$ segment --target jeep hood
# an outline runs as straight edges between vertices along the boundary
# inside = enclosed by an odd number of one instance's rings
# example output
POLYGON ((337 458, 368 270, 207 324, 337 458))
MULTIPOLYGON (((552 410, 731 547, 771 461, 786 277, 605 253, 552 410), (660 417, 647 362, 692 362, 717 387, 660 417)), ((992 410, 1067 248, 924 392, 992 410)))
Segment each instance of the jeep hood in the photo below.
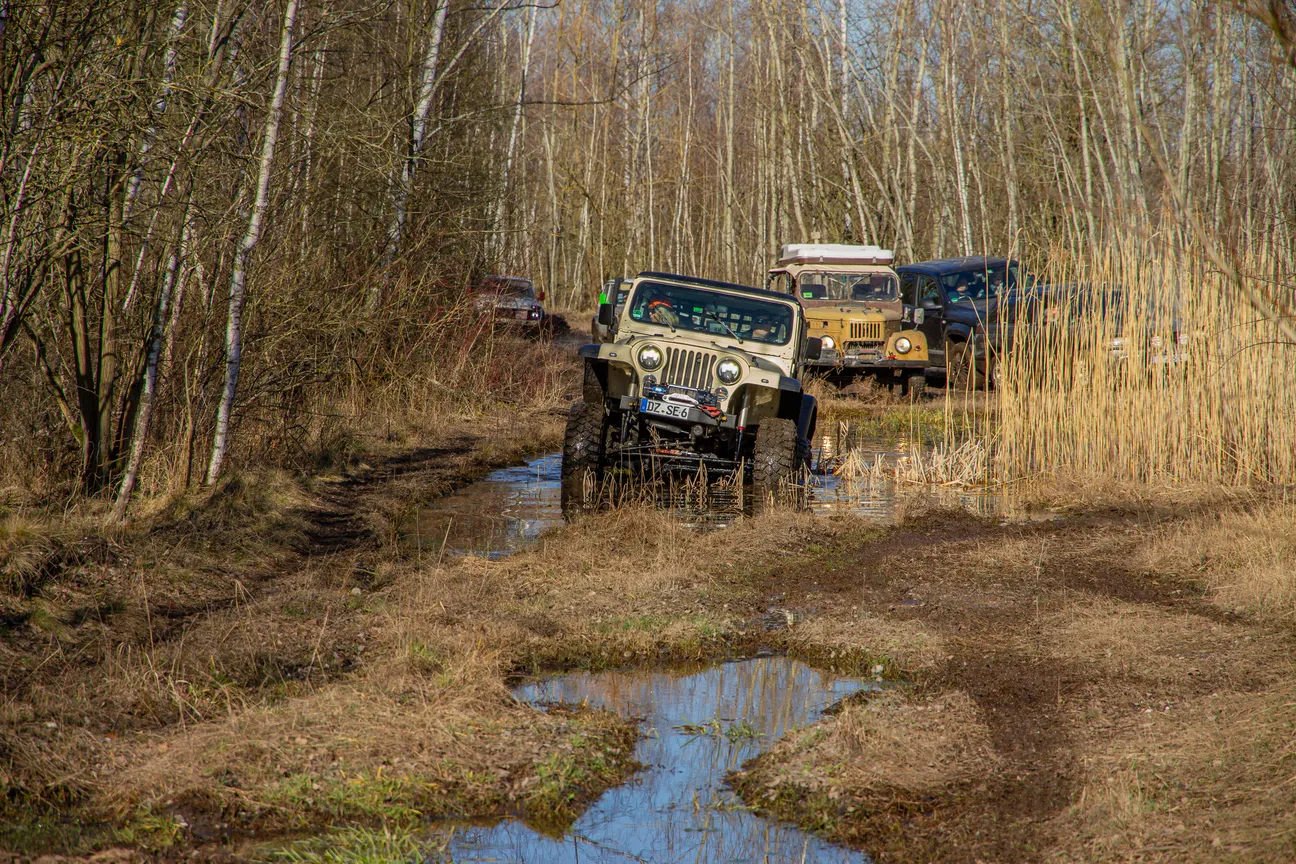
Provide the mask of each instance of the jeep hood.
MULTIPOLYGON (((667 333, 660 335, 633 334, 622 343, 619 339, 617 344, 623 344, 629 347, 641 342, 652 342, 658 344, 732 353, 741 356, 758 369, 791 377, 792 375, 793 360, 782 356, 777 352, 766 353, 759 350, 760 347, 766 347, 764 343, 757 343, 747 339, 743 344, 726 345, 713 341, 682 339, 677 335, 667 333)), ((771 348, 785 348, 789 346, 767 346, 771 348)))
POLYGON ((855 303, 831 300, 802 300, 802 305, 806 309, 807 317, 824 318, 841 320, 871 314, 880 314, 889 320, 899 320, 903 314, 903 304, 899 301, 872 301, 855 303))

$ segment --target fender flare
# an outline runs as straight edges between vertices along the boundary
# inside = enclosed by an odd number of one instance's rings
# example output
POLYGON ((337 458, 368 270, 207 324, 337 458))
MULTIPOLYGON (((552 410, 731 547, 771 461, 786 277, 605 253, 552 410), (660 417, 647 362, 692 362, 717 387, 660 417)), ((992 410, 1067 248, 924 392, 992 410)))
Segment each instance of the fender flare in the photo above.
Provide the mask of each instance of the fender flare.
POLYGON ((783 419, 788 419, 796 422, 799 437, 805 440, 809 440, 813 437, 817 423, 817 403, 816 398, 806 393, 785 391, 781 395, 777 416, 783 419))
POLYGON ((973 328, 965 323, 959 322, 947 326, 944 336, 944 342, 974 342, 974 337, 973 328))
POLYGON ((817 400, 813 396, 806 394, 802 398, 801 411, 798 420, 798 432, 801 439, 812 443, 817 426, 817 400))

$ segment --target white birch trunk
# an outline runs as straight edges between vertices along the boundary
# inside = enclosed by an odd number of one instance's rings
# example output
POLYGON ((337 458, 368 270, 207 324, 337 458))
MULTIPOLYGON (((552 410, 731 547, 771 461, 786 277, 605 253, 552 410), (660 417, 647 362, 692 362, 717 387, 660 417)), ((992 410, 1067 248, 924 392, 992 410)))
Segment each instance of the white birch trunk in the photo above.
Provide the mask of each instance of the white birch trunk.
MULTIPOLYGON (((387 233, 387 244, 383 261, 385 268, 393 263, 403 242, 408 212, 408 203, 413 191, 414 177, 426 138, 428 116, 434 93, 448 7, 448 0, 439 5, 434 14, 420 75, 419 95, 412 115, 411 134, 408 150, 402 163, 401 175, 392 190, 392 214, 387 233)), ((366 304, 370 312, 376 310, 381 302, 381 283, 375 280, 371 285, 366 304)))
MULTIPOLYGON (((173 249, 168 258, 162 285, 158 297, 146 358, 144 385, 132 435, 128 463, 120 485, 112 515, 112 521, 119 522, 124 520, 141 466, 158 389, 158 372, 163 343, 171 338, 178 316, 171 306, 173 290, 177 284, 179 272, 190 244, 192 231, 191 195, 185 205, 182 230, 178 248, 173 249)), ((177 309, 183 288, 176 290, 177 309)))
MULTIPOLYGON (((170 27, 163 67, 163 76, 158 97, 154 104, 152 122, 157 123, 165 113, 169 102, 179 50, 179 38, 185 26, 188 16, 188 0, 183 0, 176 7, 170 27)), ((147 156, 156 138, 157 128, 155 124, 148 129, 140 146, 136 168, 128 184, 123 206, 123 224, 129 220, 141 186, 146 163, 147 156)))
POLYGON ((510 127, 500 194, 496 208, 495 228, 497 232, 497 240, 496 254, 502 258, 503 242, 506 232, 504 224, 507 208, 508 193, 524 106, 526 90, 526 84, 530 66, 531 52, 534 38, 537 7, 533 5, 528 8, 526 23, 526 31, 522 46, 521 65, 521 77, 510 127))
POLYGON ((289 0, 284 16, 275 88, 265 126, 256 197, 246 232, 238 247, 231 276, 226 337, 226 370, 224 390, 218 409, 212 452, 205 483, 212 486, 219 477, 228 453, 230 420, 240 371, 242 332, 242 313, 245 295, 246 271, 253 251, 261 236, 268 199, 270 178, 287 86, 292 55, 294 26, 299 0, 289 0))

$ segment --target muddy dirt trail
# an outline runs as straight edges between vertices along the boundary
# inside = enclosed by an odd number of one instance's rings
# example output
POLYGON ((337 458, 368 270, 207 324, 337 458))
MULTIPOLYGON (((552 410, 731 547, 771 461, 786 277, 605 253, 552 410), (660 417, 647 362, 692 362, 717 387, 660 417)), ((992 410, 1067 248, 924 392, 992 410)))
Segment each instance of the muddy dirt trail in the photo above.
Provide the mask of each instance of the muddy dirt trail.
MULTIPOLYGON (((737 775, 734 782, 749 801, 770 812, 824 829, 834 838, 863 846, 880 861, 955 861, 1096 860, 1114 855, 1177 861, 1223 846, 1238 854, 1255 849, 1267 820, 1286 806, 1284 793, 1252 813, 1236 814, 1192 788, 1219 766, 1223 748, 1191 747, 1203 712, 1215 726, 1227 703, 1252 701, 1291 689, 1291 629, 1220 608, 1192 580, 1135 569, 1146 528, 1126 519, 1080 519, 1045 525, 1001 526, 956 514, 937 514, 911 521, 882 541, 841 550, 831 558, 770 573, 764 589, 790 608, 806 610, 811 631, 847 627, 857 640, 888 646, 915 685, 900 705, 860 706, 844 736, 859 745, 859 724, 915 745, 885 753, 857 747, 854 759, 880 761, 878 770, 835 770, 831 763, 842 751, 793 738, 737 775), (1113 772, 1129 770, 1157 748, 1148 742, 1160 731, 1185 747, 1157 764, 1163 774, 1130 802, 1126 791, 1111 788, 1113 772), (1166 818, 1109 819, 1120 807, 1172 814, 1166 818), (946 722, 929 725, 920 712, 945 709, 946 722), (964 714, 947 708, 960 699, 972 709, 964 714)), ((834 736, 836 719, 817 734, 834 736)), ((1269 840, 1285 849, 1280 832, 1269 840)))
MULTIPOLYGON (((503 440, 466 428, 269 500, 259 486, 232 488, 225 502, 157 531, 152 540, 57 584, 60 598, 99 578, 101 615, 4 632, 6 689, 14 715, 0 731, 11 816, 32 851, 122 846, 167 855, 264 857, 266 833, 327 847, 342 842, 335 829, 396 831, 424 855, 520 859, 560 848, 524 826, 538 823, 588 860, 652 849, 701 850, 818 849, 808 860, 942 861, 1281 860, 1294 835, 1289 732, 1296 688, 1289 626, 1224 604, 1185 568, 1144 552, 1194 527, 1202 512, 1149 510, 1016 523, 940 507, 946 499, 824 485, 811 509, 709 520, 642 502, 564 523, 554 515, 554 456, 561 416, 531 417, 527 441, 503 440), (786 723, 780 707, 791 692, 761 665, 721 664, 758 653, 788 654, 775 664, 832 696, 786 723), (705 752, 706 771, 685 784, 665 754, 705 752), (82 837, 82 811, 103 822, 82 837), (713 675, 728 683, 700 699, 713 675), (705 840, 722 823, 735 833, 705 840)), ((983 512, 984 498, 952 501, 983 512)))

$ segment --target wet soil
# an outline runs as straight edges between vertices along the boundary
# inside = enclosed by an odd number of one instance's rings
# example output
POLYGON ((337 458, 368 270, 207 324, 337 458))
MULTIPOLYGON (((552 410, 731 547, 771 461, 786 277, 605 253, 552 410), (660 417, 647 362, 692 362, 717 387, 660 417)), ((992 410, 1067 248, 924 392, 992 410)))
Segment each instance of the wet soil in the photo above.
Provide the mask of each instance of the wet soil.
MULTIPOLYGON (((898 649, 885 671, 911 682, 915 701, 955 693, 969 698, 995 752, 994 769, 919 788, 897 784, 841 785, 828 800, 796 791, 765 800, 758 791, 784 757, 771 736, 758 748, 713 754, 721 774, 756 758, 730 778, 748 804, 885 861, 1014 861, 1053 858, 1096 859, 1068 815, 1083 797, 1089 763, 1104 740, 1142 727, 1147 712, 1214 694, 1258 694, 1287 674, 1292 634, 1218 606, 1190 579, 1134 570, 1131 554, 1150 528, 1184 517, 1174 512, 1115 513, 1039 523, 1003 523, 957 510, 912 510, 884 530, 858 502, 836 496, 811 519, 794 515, 755 524, 768 536, 743 535, 745 560, 679 543, 715 560, 688 577, 642 581, 644 567, 685 571, 669 543, 645 544, 645 556, 600 574, 616 536, 619 513, 598 514, 561 538, 586 543, 585 561, 524 555, 510 577, 487 581, 500 561, 466 560, 439 584, 463 588, 427 604, 428 640, 471 631, 475 645, 498 636, 513 668, 553 651, 569 669, 596 656, 631 658, 641 645, 663 653, 686 642, 701 657, 769 644, 830 665, 847 636, 854 651, 898 649), (1140 644, 1138 662, 1115 662, 1122 633, 1086 640, 1083 628, 1151 615, 1169 635, 1140 644)), ((184 708, 95 691, 99 668, 109 669, 114 645, 150 646, 150 663, 198 679, 220 653, 221 672, 254 698, 314 691, 363 666, 371 629, 385 613, 381 604, 366 612, 363 601, 381 596, 390 572, 424 585, 423 560, 450 550, 510 552, 531 546, 540 531, 527 508, 548 496, 513 493, 547 483, 552 464, 510 469, 528 445, 491 446, 469 432, 314 484, 311 503, 296 511, 282 551, 248 564, 219 549, 204 565, 212 578, 193 582, 188 596, 155 587, 141 614, 121 600, 90 627, 70 622, 49 655, 28 632, 0 634, 10 652, 0 667, 9 699, 34 705, 10 730, 64 759, 64 730, 106 738, 130 731, 163 737, 187 721, 200 722, 223 712, 196 702, 184 708), (467 527, 467 540, 451 544, 452 520, 419 529, 413 549, 399 543, 408 525, 432 510, 504 525, 505 544, 480 541, 481 528, 467 527), (496 468, 496 494, 480 496, 481 484, 446 495, 496 468), (40 694, 62 690, 93 696, 64 706, 40 694), (83 703, 97 712, 78 721, 83 703)), ((674 682, 658 681, 627 703, 614 695, 638 687, 597 678, 608 706, 644 716, 666 708, 674 682)), ((111 743, 79 765, 72 756, 50 776, 83 773, 90 758, 117 758, 111 743)), ((893 523, 896 497, 880 498, 863 496, 893 523)), ((505 843, 547 849, 543 840, 514 832, 505 843)), ((12 776, 34 784, 38 769, 15 762, 12 776)), ((701 726, 709 719, 693 712, 682 721, 701 726)), ((554 447, 540 436, 534 454, 554 447)))
POLYGON ((960 513, 940 512, 909 521, 881 542, 863 544, 823 560, 769 572, 763 591, 782 595, 787 606, 815 607, 822 620, 851 621, 855 609, 872 610, 884 624, 940 643, 942 656, 915 673, 915 701, 954 691, 970 695, 989 731, 999 767, 994 773, 920 791, 883 785, 845 790, 837 811, 849 810, 853 817, 825 819, 824 809, 792 794, 762 796, 761 784, 777 774, 779 766, 763 757, 735 780, 751 802, 779 816, 828 827, 829 836, 865 848, 880 861, 1023 861, 1055 856, 1079 846, 1066 817, 1083 790, 1085 757, 1104 736, 1139 722, 1151 705, 1168 706, 1217 692, 1254 693, 1269 687, 1287 672, 1273 659, 1292 648, 1292 635, 1212 605, 1196 583, 1129 570, 1130 551, 1139 536, 1124 519, 1091 518, 1032 525, 1000 525, 960 513), (1144 662, 1133 668, 1114 668, 1055 628, 1071 614, 1097 607, 1115 619, 1149 609, 1184 620, 1189 639, 1170 645, 1148 644, 1144 662), (1188 656, 1219 659, 1186 675, 1169 675, 1160 668, 1188 656), (1245 662, 1229 663, 1221 657, 1220 645, 1247 646, 1245 662), (1022 547, 1036 550, 1025 559, 1013 558, 1022 547), (1014 550, 997 560, 995 548, 1014 550))

